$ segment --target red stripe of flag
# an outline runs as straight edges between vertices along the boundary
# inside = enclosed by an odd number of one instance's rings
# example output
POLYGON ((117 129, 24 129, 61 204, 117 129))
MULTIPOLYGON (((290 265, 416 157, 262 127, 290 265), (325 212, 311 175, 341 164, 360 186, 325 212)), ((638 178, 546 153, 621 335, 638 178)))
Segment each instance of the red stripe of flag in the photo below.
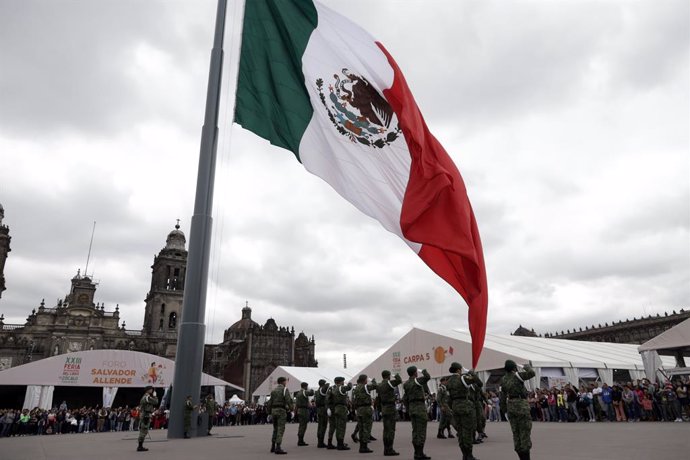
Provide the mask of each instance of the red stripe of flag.
POLYGON ((409 180, 402 207, 401 226, 403 234, 408 240, 422 244, 419 255, 431 269, 450 284, 465 300, 469 306, 468 319, 469 328, 472 338, 472 367, 476 368, 483 347, 486 330, 488 299, 486 274, 481 242, 476 222, 463 180, 456 166, 443 147, 430 132, 401 71, 392 57, 383 46, 377 42, 394 71, 394 80, 391 88, 384 91, 384 95, 395 112, 409 149, 412 161, 409 180))

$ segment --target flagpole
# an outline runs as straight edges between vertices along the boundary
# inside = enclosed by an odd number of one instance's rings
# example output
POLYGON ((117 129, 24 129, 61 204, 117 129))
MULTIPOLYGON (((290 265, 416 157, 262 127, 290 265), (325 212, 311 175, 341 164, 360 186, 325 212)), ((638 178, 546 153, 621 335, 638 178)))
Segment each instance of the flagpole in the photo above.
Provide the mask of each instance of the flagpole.
MULTIPOLYGON (((199 404, 205 333, 205 320, 206 298, 212 228, 212 213, 218 130, 218 119, 223 59, 223 44, 227 4, 227 0, 218 0, 214 40, 211 56, 204 123, 202 131, 194 212, 191 222, 190 239, 183 300, 182 319, 179 327, 168 431, 167 438, 182 438, 184 434, 184 405, 187 395, 191 395, 195 405, 199 404)), ((190 436, 196 435, 196 423, 193 423, 190 436)))

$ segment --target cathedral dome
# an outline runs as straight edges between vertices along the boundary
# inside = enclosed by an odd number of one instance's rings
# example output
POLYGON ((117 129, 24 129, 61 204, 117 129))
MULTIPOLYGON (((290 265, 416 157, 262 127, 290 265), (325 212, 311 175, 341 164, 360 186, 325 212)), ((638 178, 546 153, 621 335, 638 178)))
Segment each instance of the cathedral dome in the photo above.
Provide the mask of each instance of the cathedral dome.
POLYGON ((166 245, 165 249, 172 249, 185 250, 186 238, 183 232, 179 230, 179 219, 177 224, 175 225, 175 229, 168 234, 166 241, 166 245))
POLYGON ((251 309, 247 305, 242 311, 242 318, 229 327, 227 331, 234 331, 247 330, 255 326, 260 326, 256 322, 251 319, 251 309))

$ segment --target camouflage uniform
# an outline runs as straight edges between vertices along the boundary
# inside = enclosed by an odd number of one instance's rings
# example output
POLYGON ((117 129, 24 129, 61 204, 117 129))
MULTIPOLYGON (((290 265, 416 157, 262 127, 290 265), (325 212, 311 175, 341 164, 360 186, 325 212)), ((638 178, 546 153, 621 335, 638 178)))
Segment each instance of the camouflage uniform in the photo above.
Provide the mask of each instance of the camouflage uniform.
POLYGON ((425 391, 425 386, 430 379, 430 376, 426 370, 422 370, 422 377, 416 379, 417 369, 414 365, 407 369, 409 378, 403 385, 404 392, 403 401, 411 420, 412 428, 412 442, 415 452, 414 459, 425 459, 430 458, 423 453, 426 437, 428 417, 425 402, 426 398, 425 391))
POLYGON ((271 452, 280 453, 286 453, 281 449, 281 445, 287 419, 287 411, 293 410, 293 399, 291 395, 283 384, 286 381, 282 378, 279 378, 279 383, 276 388, 272 391, 267 406, 267 410, 271 415, 273 424, 272 443, 271 452))
POLYGON ((399 454, 393 450, 393 446, 395 435, 397 411, 395 406, 396 396, 396 389, 402 382, 400 375, 396 374, 394 380, 389 380, 390 372, 386 371, 382 373, 383 381, 377 385, 377 394, 381 405, 381 409, 383 426, 383 434, 384 456, 397 455, 399 454))
POLYGON ((363 375, 358 379, 358 383, 353 391, 353 402, 357 416, 358 422, 360 426, 360 453, 366 453, 373 452, 366 446, 370 441, 371 430, 373 421, 372 399, 370 392, 377 389, 375 380, 367 384, 367 377, 363 375))
POLYGON ((474 403, 470 389, 475 380, 474 376, 467 374, 461 375, 455 372, 462 369, 461 365, 457 363, 452 363, 450 370, 454 374, 449 378, 447 388, 449 393, 451 408, 453 415, 452 422, 457 434, 459 446, 463 454, 463 459, 475 459, 472 454, 474 433, 476 429, 476 413, 474 403))
POLYGON ((335 432, 336 428, 335 413, 335 400, 333 396, 333 393, 336 387, 332 386, 327 389, 326 401, 327 415, 329 410, 331 415, 328 415, 328 440, 327 449, 335 449, 336 447, 332 442, 335 432))
POLYGON ((215 401, 211 395, 209 394, 205 401, 205 405, 206 413, 208 420, 207 435, 211 435, 211 430, 213 426, 213 418, 216 412, 217 406, 215 401))
POLYGON ((184 409, 184 437, 187 438, 189 437, 189 433, 191 429, 191 420, 194 407, 191 399, 186 399, 184 409))
POLYGON ((331 395, 333 402, 334 409, 333 416, 333 420, 335 423, 335 434, 337 442, 337 450, 349 450, 349 447, 344 442, 346 427, 348 410, 347 407, 347 394, 352 388, 351 382, 344 386, 344 378, 335 378, 336 385, 331 388, 331 395))
POLYGON ((151 395, 146 392, 140 400, 140 418, 138 442, 138 451, 144 451, 149 449, 143 448, 143 443, 148 433, 151 421, 152 414, 159 402, 154 391, 151 395))
POLYGON ((446 438, 444 432, 448 430, 448 437, 453 437, 451 430, 451 426, 453 414, 450 405, 450 397, 446 385, 442 384, 438 387, 437 402, 441 412, 439 424, 438 435, 439 438, 446 438))
POLYGON ((307 386, 303 383, 300 390, 296 394, 295 403, 297 410, 297 415, 299 424, 298 433, 298 446, 307 446, 308 444, 304 440, 306 430, 309 419, 309 397, 314 395, 314 390, 307 390, 307 386))
POLYGON ((472 375, 475 379, 475 383, 473 385, 475 388, 474 394, 475 398, 476 422, 477 426, 476 431, 480 440, 486 437, 485 431, 486 423, 486 419, 484 410, 485 404, 486 399, 483 390, 483 382, 479 379, 477 375, 472 375))
POLYGON ((317 440, 318 442, 317 447, 321 448, 326 447, 324 439, 328 423, 328 419, 326 402, 326 398, 329 388, 329 384, 322 380, 321 379, 319 388, 315 393, 315 397, 314 399, 316 407, 317 419, 318 426, 317 431, 317 440))
POLYGON ((525 365, 524 371, 517 372, 517 365, 512 361, 508 360, 506 363, 506 374, 502 379, 501 384, 500 407, 506 408, 513 435, 514 445, 514 449, 521 460, 530 460, 532 422, 529 405, 527 401, 527 390, 524 385, 524 381, 528 380, 536 375, 529 365, 525 365))

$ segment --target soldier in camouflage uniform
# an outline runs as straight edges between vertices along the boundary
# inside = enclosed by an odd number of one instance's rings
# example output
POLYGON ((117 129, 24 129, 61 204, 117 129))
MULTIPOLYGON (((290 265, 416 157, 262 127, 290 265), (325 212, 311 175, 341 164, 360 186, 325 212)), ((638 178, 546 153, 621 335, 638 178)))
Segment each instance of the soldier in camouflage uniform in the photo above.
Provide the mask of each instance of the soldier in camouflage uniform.
POLYGON ((529 365, 525 365, 524 370, 519 373, 517 365, 512 359, 505 362, 505 369, 506 373, 502 379, 501 383, 500 406, 506 410, 513 434, 514 448, 520 460, 530 460, 531 438, 531 433, 532 423, 529 405, 527 401, 527 390, 524 385, 524 382, 534 377, 535 373, 529 365))
POLYGON ((189 433, 191 429, 191 422, 193 410, 197 408, 193 404, 191 395, 188 395, 185 402, 184 411, 184 438, 186 439, 190 438, 189 433))
POLYGON ((214 399, 212 394, 209 393, 206 398, 204 403, 206 412, 207 420, 208 418, 207 435, 211 437, 211 430, 213 426, 213 418, 216 413, 217 409, 217 405, 214 399))
POLYGON ((145 393, 140 401, 140 419, 137 451, 148 451, 148 449, 143 447, 143 443, 148 433, 151 421, 152 414, 159 402, 155 394, 153 386, 147 386, 145 389, 145 393))
POLYGON ((451 424, 453 415, 450 406, 450 400, 446 385, 448 381, 448 377, 446 376, 440 379, 440 384, 437 395, 437 400, 441 413, 437 438, 443 439, 450 438, 454 438, 451 428, 451 424), (447 438, 444 433, 447 429, 448 433, 447 438))
POLYGON ((270 398, 267 404, 267 410, 271 415, 273 423, 273 429, 271 447, 270 451, 276 454, 286 454, 287 452, 281 449, 281 445, 287 419, 287 411, 293 410, 293 399, 290 393, 285 386, 286 378, 281 376, 277 379, 278 385, 271 393, 270 398))
POLYGON ((309 397, 314 395, 314 390, 309 390, 307 382, 301 382, 301 389, 296 393, 295 402, 297 410, 297 416, 299 424, 298 433, 298 446, 308 446, 304 439, 308 421, 309 421, 309 397))
POLYGON ((326 397, 326 402, 328 421, 328 438, 327 449, 331 450, 337 447, 332 443, 336 428, 335 413, 335 400, 333 394, 333 392, 336 387, 334 386, 329 386, 326 397))
POLYGON ((373 420, 373 416, 371 392, 377 388, 375 379, 368 383, 368 378, 364 373, 358 377, 357 384, 353 392, 353 402, 361 432, 359 441, 360 445, 359 453, 369 453, 374 452, 368 448, 373 420))
POLYGON ((472 390, 475 407, 476 427, 476 436, 474 442, 476 444, 482 443, 487 436, 484 431, 486 424, 486 418, 484 414, 484 408, 485 398, 483 390, 483 383, 474 372, 470 371, 470 374, 474 377, 475 381, 472 385, 472 390))
POLYGON ((447 388, 449 393, 451 408, 453 414, 452 423, 457 432, 458 442, 463 456, 463 460, 478 460, 472 455, 473 445, 473 438, 476 427, 476 412, 470 389, 475 380, 473 376, 469 374, 462 375, 462 365, 454 361, 448 370, 452 374, 448 381, 447 388))
POLYGON ((396 456, 400 454, 393 449, 395 434, 396 421, 397 413, 395 405, 396 397, 396 389, 402 382, 400 375, 396 374, 394 379, 390 380, 391 372, 385 369, 382 373, 383 381, 377 385, 377 393, 381 406, 381 410, 383 426, 383 434, 384 456, 396 456))
POLYGON ((317 433, 318 448, 324 448, 328 446, 323 442, 328 424, 328 416, 327 412, 326 399, 329 387, 329 384, 323 379, 318 381, 319 388, 315 393, 315 397, 314 399, 316 407, 317 419, 318 426, 317 433))
POLYGON ((428 418, 425 401, 426 401, 425 387, 430 378, 430 376, 426 370, 422 370, 422 377, 417 377, 418 371, 416 366, 409 366, 407 370, 409 378, 403 385, 404 392, 403 401, 411 420, 412 428, 412 442, 414 449, 414 459, 418 460, 423 459, 431 458, 424 453, 424 448, 426 436, 428 418))
POLYGON ((333 415, 333 421, 335 424, 335 434, 337 442, 337 450, 349 450, 350 448, 344 441, 345 433, 346 429, 348 409, 347 408, 347 394, 352 388, 351 383, 344 385, 344 377, 337 377, 334 379, 335 385, 331 389, 331 396, 334 408, 333 415))

